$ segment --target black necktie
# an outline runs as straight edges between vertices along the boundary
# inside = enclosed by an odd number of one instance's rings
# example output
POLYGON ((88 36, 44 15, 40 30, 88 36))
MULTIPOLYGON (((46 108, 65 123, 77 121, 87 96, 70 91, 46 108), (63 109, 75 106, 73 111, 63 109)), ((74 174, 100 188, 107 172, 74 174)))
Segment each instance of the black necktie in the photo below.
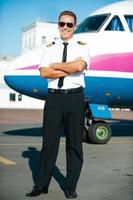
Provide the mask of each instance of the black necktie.
MULTIPOLYGON (((66 62, 67 56, 67 47, 68 43, 63 43, 64 47, 63 51, 62 62, 66 62)), ((60 89, 63 85, 64 77, 60 77, 62 78, 59 78, 58 85, 58 86, 60 89)))

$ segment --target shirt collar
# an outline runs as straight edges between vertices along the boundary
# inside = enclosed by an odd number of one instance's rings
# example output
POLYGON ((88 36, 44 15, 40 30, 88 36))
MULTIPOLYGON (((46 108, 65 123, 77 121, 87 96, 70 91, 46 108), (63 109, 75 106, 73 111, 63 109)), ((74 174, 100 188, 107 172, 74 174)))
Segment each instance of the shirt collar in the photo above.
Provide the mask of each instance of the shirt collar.
MULTIPOLYGON (((73 45, 75 42, 75 40, 73 36, 72 38, 67 41, 67 42, 69 45, 73 45)), ((60 45, 61 45, 65 42, 60 38, 58 38, 56 42, 60 45)))

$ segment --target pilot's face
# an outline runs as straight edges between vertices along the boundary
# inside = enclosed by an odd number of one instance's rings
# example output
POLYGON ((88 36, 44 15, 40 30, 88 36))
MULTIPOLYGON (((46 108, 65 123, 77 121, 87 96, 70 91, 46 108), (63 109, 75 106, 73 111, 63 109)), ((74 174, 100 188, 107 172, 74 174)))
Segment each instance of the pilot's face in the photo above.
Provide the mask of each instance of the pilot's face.
POLYGON ((71 38, 72 38, 74 32, 76 28, 76 25, 73 17, 68 15, 62 15, 59 20, 58 23, 58 27, 60 34, 60 35, 62 39, 62 40, 67 41, 71 38))

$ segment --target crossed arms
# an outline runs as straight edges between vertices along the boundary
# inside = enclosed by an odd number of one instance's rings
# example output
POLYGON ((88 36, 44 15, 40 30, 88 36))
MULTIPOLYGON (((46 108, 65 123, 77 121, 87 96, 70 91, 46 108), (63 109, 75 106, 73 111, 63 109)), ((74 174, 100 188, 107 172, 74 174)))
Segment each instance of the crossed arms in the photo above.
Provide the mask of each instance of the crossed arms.
POLYGON ((65 77, 70 74, 73 73, 80 72, 84 70, 85 70, 87 65, 85 61, 84 62, 81 58, 77 58, 76 60, 71 62, 57 63, 50 64, 49 67, 42 67, 38 70, 40 70, 40 76, 43 78, 56 78, 65 77))

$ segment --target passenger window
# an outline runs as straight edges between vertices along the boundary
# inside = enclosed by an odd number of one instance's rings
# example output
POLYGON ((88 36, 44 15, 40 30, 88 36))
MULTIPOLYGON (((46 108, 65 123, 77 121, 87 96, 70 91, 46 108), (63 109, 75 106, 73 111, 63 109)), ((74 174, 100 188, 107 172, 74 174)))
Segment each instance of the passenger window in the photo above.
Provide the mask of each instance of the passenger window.
POLYGON ((126 21, 131 32, 133 32, 133 15, 126 15, 124 16, 126 20, 126 21))
POLYGON ((118 16, 114 16, 108 25, 105 30, 110 31, 124 31, 123 25, 122 24, 118 16))

